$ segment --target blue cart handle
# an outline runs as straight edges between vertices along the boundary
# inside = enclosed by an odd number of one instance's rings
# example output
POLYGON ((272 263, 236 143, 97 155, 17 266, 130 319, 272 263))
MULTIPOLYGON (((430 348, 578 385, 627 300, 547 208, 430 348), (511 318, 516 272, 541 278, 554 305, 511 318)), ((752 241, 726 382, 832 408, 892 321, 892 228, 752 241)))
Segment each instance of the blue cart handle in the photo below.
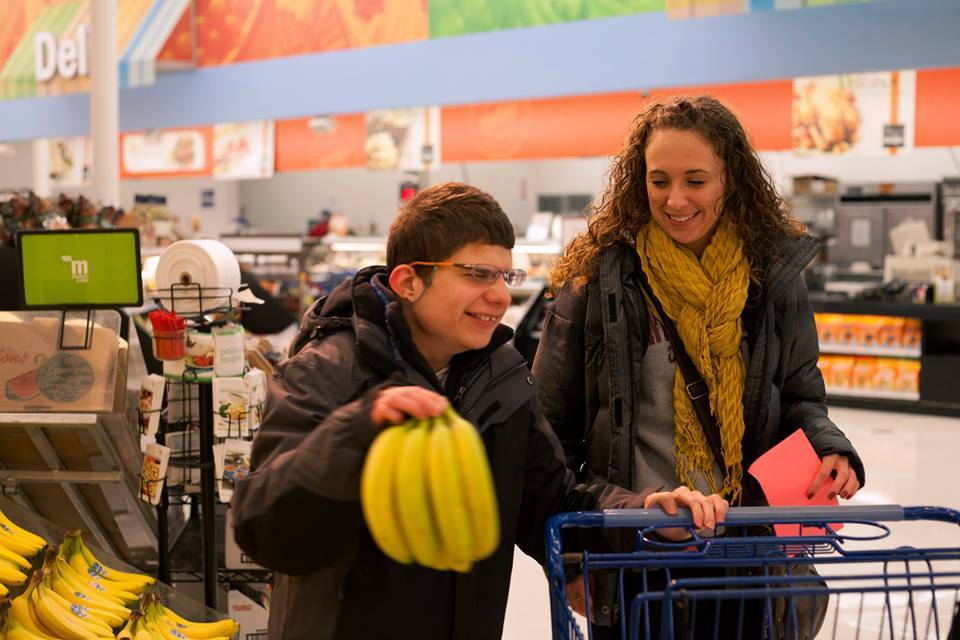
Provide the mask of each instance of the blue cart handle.
MULTIPOLYGON (((821 522, 854 521, 882 521, 891 522, 907 520, 935 520, 960 524, 960 512, 951 509, 936 507, 905 507, 898 505, 852 505, 848 506, 770 507, 735 507, 728 509, 723 525, 744 525, 782 521, 821 522)), ((685 526, 694 524, 689 509, 679 507, 677 516, 669 516, 660 508, 645 509, 624 509, 603 511, 602 527, 631 527, 642 528, 652 526, 685 526)), ((578 524, 575 519, 564 524, 578 524)))

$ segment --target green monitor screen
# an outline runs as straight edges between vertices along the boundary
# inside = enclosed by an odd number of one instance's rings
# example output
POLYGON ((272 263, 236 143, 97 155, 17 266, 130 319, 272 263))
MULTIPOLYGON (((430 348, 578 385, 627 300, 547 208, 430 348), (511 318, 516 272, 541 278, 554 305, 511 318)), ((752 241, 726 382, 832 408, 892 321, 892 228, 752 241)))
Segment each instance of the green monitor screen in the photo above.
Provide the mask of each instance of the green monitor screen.
POLYGON ((94 230, 22 231, 18 237, 22 299, 22 309, 103 308, 110 308, 142 305, 142 297, 139 236, 138 230, 94 230))

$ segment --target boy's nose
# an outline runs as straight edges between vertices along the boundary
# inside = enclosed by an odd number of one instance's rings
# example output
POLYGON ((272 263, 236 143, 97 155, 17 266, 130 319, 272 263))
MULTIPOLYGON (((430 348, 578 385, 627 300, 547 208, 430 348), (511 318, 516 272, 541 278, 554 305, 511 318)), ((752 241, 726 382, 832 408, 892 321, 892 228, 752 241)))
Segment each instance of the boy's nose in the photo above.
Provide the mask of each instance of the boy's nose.
POLYGON ((511 298, 511 294, 505 281, 502 277, 498 277, 496 282, 489 287, 485 296, 486 300, 492 303, 497 303, 506 306, 510 304, 511 298))

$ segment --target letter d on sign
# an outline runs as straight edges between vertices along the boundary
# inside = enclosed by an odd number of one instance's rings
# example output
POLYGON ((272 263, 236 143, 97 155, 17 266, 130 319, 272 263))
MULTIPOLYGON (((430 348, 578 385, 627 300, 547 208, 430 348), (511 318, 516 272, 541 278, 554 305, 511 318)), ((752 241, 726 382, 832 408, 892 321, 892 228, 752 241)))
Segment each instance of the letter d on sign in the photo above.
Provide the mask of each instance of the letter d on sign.
POLYGON ((38 83, 47 81, 51 79, 56 71, 56 54, 57 42, 55 36, 49 32, 37 32, 35 35, 35 79, 38 83))

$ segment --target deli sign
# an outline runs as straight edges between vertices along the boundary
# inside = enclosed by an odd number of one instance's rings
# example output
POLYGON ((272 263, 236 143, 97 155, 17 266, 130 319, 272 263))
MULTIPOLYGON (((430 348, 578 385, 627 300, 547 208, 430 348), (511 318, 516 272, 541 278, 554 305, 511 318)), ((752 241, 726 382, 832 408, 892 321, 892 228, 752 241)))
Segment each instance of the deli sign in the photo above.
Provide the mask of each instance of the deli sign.
POLYGON ((89 72, 87 49, 87 37, 88 29, 87 25, 80 25, 77 29, 75 38, 67 37, 58 38, 52 33, 43 31, 35 33, 35 80, 39 83, 50 81, 57 75, 64 79, 87 76, 89 72))

